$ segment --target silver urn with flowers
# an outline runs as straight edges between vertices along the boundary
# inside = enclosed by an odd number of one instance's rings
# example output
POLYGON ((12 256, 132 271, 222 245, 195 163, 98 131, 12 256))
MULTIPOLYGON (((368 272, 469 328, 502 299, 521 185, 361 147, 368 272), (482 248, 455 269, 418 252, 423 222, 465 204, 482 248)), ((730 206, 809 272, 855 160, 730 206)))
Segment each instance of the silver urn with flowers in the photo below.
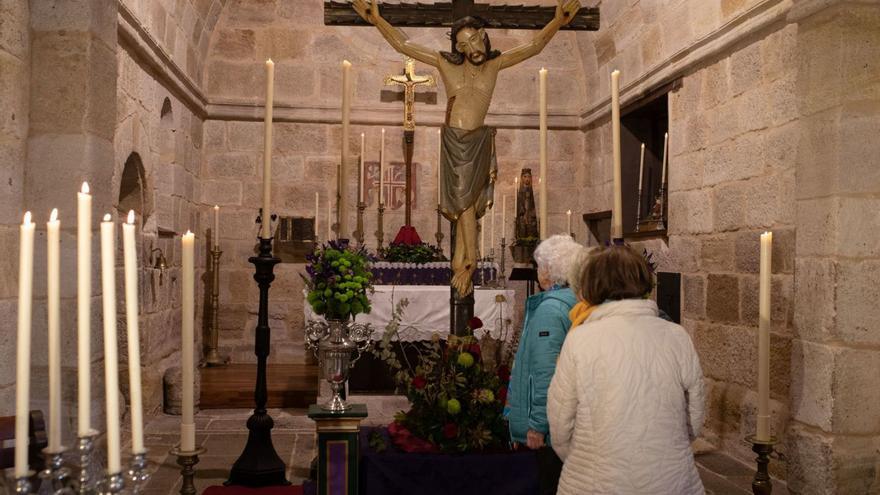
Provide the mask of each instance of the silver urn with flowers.
POLYGON ((369 266, 372 258, 363 247, 354 248, 346 240, 331 241, 317 248, 307 258, 306 274, 301 275, 307 287, 307 300, 315 314, 323 316, 324 320, 311 320, 306 322, 306 346, 316 354, 323 377, 330 385, 331 399, 321 406, 327 411, 342 412, 350 408, 342 396, 351 369, 357 361, 372 345, 372 328, 367 324, 354 323, 355 315, 370 312, 369 294, 373 292, 372 277, 369 266))

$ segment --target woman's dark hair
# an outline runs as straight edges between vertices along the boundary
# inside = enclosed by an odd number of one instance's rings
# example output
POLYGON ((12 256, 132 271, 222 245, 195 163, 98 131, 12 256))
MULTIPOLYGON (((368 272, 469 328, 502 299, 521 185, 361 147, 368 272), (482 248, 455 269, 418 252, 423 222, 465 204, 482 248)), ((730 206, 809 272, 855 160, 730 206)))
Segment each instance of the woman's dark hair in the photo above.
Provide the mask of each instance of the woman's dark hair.
MULTIPOLYGON (((457 49, 457 35, 463 28, 469 28, 477 30, 482 29, 486 26, 486 22, 478 17, 467 16, 455 21, 452 25, 450 34, 451 44, 451 52, 440 51, 440 53, 446 60, 455 65, 461 65, 464 61, 466 55, 457 49)), ((492 49, 490 40, 487 32, 484 36, 484 40, 486 57, 486 61, 493 59, 501 55, 500 51, 492 49)))
POLYGON ((591 305, 597 305, 609 300, 618 300, 643 297, 651 292, 654 283, 645 258, 632 248, 625 245, 613 245, 592 255, 586 265, 582 273, 580 285, 583 299, 591 305))

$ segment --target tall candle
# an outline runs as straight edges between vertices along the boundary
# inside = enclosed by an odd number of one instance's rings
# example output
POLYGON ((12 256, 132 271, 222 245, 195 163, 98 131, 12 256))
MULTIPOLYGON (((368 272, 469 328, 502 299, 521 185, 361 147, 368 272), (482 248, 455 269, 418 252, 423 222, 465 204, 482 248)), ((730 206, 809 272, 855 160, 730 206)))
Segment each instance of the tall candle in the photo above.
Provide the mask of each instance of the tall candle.
POLYGON ((316 190, 315 194, 314 223, 314 233, 315 239, 317 242, 319 235, 319 194, 316 190))
POLYGON ((516 222, 518 217, 518 197, 519 181, 519 177, 515 177, 514 180, 514 222, 516 222))
POLYGON ((81 191, 78 195, 77 202, 77 375, 78 379, 77 396, 78 437, 86 436, 92 431, 90 422, 91 378, 90 362, 91 356, 90 344, 91 340, 90 314, 91 308, 91 241, 92 237, 91 222, 91 204, 92 200, 87 182, 83 182, 81 191))
POLYGON ((663 162, 662 169, 662 175, 661 184, 665 186, 667 178, 667 169, 668 155, 667 157, 668 151, 668 132, 664 134, 663 162))
POLYGON ((567 217, 567 233, 570 234, 572 233, 572 229, 571 218, 572 212, 569 208, 566 213, 567 217))
POLYGON ((490 237, 490 249, 494 249, 495 243, 495 211, 494 204, 491 210, 490 237))
POLYGON ((35 225, 31 220, 31 213, 26 211, 20 231, 19 272, 18 315, 17 328, 16 386, 16 416, 14 445, 15 449, 14 474, 16 478, 28 477, 29 411, 30 371, 32 308, 34 239, 35 225))
POLYGON ((328 198, 327 207, 327 240, 329 241, 332 237, 332 202, 330 198, 328 198))
POLYGON ((182 284, 182 338, 181 353, 182 387, 181 397, 182 411, 180 449, 188 452, 195 451, 194 395, 194 266, 194 245, 195 235, 188 230, 182 238, 182 266, 181 270, 182 284))
POLYGON ((770 416, 769 402, 770 330, 771 296, 772 239, 772 232, 764 232, 760 238, 759 287, 759 327, 758 350, 758 391, 757 440, 769 440, 770 436, 769 422, 770 416))
POLYGON ((274 62, 270 59, 265 63, 267 82, 264 124, 264 151, 263 182, 263 195, 262 214, 261 237, 267 239, 272 236, 271 229, 271 213, 270 209, 271 185, 272 131, 274 88, 274 62))
POLYGON ((506 239, 506 209, 507 195, 502 196, 502 221, 501 225, 502 225, 501 233, 502 239, 506 239))
POLYGON ((215 205, 213 209, 214 213, 214 223, 213 238, 214 242, 213 244, 215 249, 219 250, 219 213, 220 209, 218 205, 215 205))
POLYGON ((441 204, 442 184, 442 138, 441 129, 438 129, 437 132, 438 137, 437 160, 437 202, 439 208, 441 204))
POLYGON ((384 127, 381 131, 380 156, 379 173, 379 201, 380 207, 384 202, 384 175, 385 153, 385 131, 384 127))
POLYGON ((101 269, 103 313, 105 389, 105 397, 107 432, 106 436, 107 448, 107 473, 112 474, 121 472, 120 451, 120 427, 119 423, 117 330, 116 323, 115 243, 115 224, 111 219, 111 215, 106 213, 100 227, 101 249, 101 269))
POLYGON ((641 192, 643 183, 643 171, 644 167, 645 149, 645 144, 641 143, 640 155, 639 178, 638 187, 638 191, 641 192))
POLYGON ((611 84, 612 142, 613 164, 613 198, 612 217, 611 236, 614 240, 623 238, 622 217, 621 166, 620 133, 619 79, 620 73, 618 69, 611 72, 611 84))
POLYGON ((480 258, 486 257, 485 256, 485 216, 484 219, 480 221, 480 258))
POLYGON ((547 70, 543 67, 539 72, 539 165, 540 169, 539 174, 539 186, 540 194, 539 199, 540 221, 539 226, 541 239, 546 239, 547 213, 547 195, 546 190, 547 182, 546 178, 547 168, 547 70))
POLYGON ((350 128, 350 118, 351 84, 350 80, 351 64, 348 60, 343 60, 342 65, 342 114, 341 159, 338 177, 339 178, 337 214, 339 227, 337 232, 339 238, 348 238, 348 233, 347 223, 348 201, 346 191, 348 183, 349 140, 350 128))
POLYGON ((47 300, 48 334, 49 394, 49 413, 48 446, 49 452, 59 452, 61 448, 61 387, 60 292, 59 288, 60 278, 60 239, 59 235, 60 227, 57 209, 53 209, 47 227, 47 300))
MULTIPOLYGON (((136 454, 144 452, 140 355, 138 308, 138 288, 137 255, 135 239, 135 218, 134 211, 130 211, 126 223, 122 225, 123 237, 125 294, 128 352, 131 421, 132 437, 132 453, 136 454)), ((215 230, 217 221, 217 208, 215 205, 215 230)))
POLYGON ((359 162, 358 189, 358 199, 359 203, 364 203, 364 163, 365 141, 365 133, 361 133, 360 157, 359 162))

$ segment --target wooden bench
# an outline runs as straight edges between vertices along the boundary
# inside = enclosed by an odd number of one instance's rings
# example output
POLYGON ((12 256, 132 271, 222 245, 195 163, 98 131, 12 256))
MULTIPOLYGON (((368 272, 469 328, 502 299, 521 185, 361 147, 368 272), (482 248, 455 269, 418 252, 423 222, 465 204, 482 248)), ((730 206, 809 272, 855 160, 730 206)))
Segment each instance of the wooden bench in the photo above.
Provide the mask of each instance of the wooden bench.
MULTIPOLYGON (((45 463, 42 451, 48 444, 45 421, 42 412, 37 409, 30 412, 28 434, 30 439, 28 456, 30 469, 39 472, 44 468, 45 463)), ((15 416, 10 416, 0 417, 0 470, 14 467, 15 416)))

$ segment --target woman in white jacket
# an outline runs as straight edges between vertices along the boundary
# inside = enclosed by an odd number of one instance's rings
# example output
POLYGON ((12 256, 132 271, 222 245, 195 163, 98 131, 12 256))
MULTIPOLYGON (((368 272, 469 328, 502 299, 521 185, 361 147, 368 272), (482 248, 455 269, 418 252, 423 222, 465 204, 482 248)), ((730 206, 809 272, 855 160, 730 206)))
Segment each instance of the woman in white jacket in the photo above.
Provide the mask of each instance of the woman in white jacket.
POLYGON ((656 303, 646 298, 652 288, 652 279, 644 258, 628 246, 613 246, 594 255, 584 269, 581 286, 583 299, 597 307, 583 324, 572 330, 565 340, 549 390, 547 411, 553 447, 564 462, 558 494, 703 494, 704 490, 694 463, 691 443, 699 433, 704 417, 703 377, 697 354, 689 336, 682 326, 659 319, 656 303))

